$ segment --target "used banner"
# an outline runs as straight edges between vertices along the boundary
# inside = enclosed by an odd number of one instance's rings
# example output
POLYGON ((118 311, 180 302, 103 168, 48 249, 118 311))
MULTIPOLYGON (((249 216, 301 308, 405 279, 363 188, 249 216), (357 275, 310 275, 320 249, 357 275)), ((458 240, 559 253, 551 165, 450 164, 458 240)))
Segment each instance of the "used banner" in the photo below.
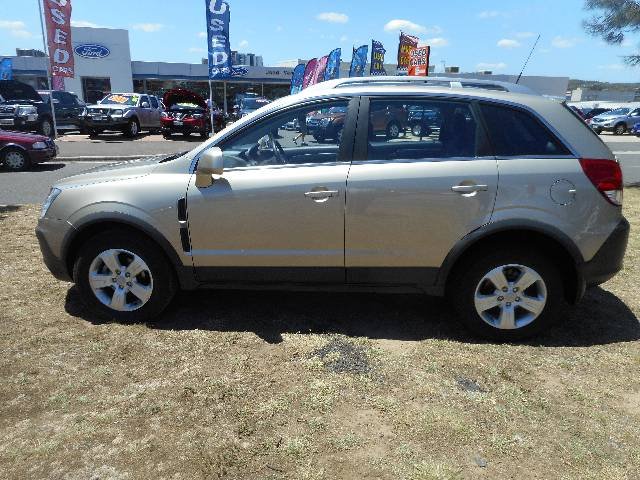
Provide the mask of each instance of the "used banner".
POLYGON ((341 48, 335 48, 329 55, 324 79, 325 81, 337 79, 340 77, 341 51, 341 48))
POLYGON ((56 76, 73 78, 75 75, 74 59, 72 46, 70 20, 72 11, 71 0, 45 0, 44 7, 44 12, 47 34, 47 42, 52 75, 56 76))
POLYGON ((315 73, 318 62, 318 58, 314 58, 307 63, 304 71, 302 88, 302 90, 313 84, 311 82, 315 73))
POLYGON ((417 47, 419 42, 419 38, 401 33, 400 36, 400 40, 398 52, 397 71, 397 75, 407 75, 410 62, 410 50, 417 47))
POLYGON ((422 47, 412 48, 409 53, 410 57, 410 63, 408 71, 408 76, 428 76, 429 66, 430 52, 430 48, 431 47, 427 46, 422 47))
POLYGON ((295 67, 293 73, 291 85, 291 90, 290 92, 292 95, 298 93, 302 90, 305 68, 305 64, 300 64, 295 67))
POLYGON ((230 14, 229 4, 221 0, 205 0, 208 44, 208 55, 209 79, 213 80, 226 79, 233 76, 233 71, 231 61, 231 52, 229 36, 230 14))
POLYGON ((363 45, 358 48, 353 50, 353 54, 349 77, 360 77, 364 76, 364 71, 366 67, 368 56, 368 45, 363 45))
POLYGON ((319 58, 313 75, 311 81, 311 85, 318 83, 323 82, 325 77, 328 61, 329 56, 324 56, 319 58))
POLYGON ((0 63, 0 80, 13 80, 13 66, 11 58, 4 58, 0 63))
POLYGON ((370 75, 375 76, 386 75, 386 72, 384 68, 385 55, 386 51, 382 43, 376 40, 372 40, 372 49, 371 58, 370 75))

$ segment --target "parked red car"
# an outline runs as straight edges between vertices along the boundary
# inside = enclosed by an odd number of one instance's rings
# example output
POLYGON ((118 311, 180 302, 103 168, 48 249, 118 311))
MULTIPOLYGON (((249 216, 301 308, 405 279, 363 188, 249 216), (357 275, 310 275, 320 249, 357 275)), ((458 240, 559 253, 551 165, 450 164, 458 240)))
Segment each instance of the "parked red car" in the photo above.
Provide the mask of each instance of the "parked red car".
POLYGON ((28 170, 31 165, 50 160, 56 157, 58 149, 53 140, 45 136, 34 134, 0 130, 0 164, 2 164, 8 169, 14 171, 19 171, 28 170))
MULTIPOLYGON (((181 133, 187 137, 192 133, 199 133, 203 138, 207 138, 211 130, 211 124, 210 111, 204 98, 194 92, 184 89, 175 89, 165 93, 163 100, 166 110, 163 112, 161 120, 163 137, 168 138, 174 133, 181 133)), ((220 110, 214 109, 214 133, 224 128, 224 118, 220 110)))

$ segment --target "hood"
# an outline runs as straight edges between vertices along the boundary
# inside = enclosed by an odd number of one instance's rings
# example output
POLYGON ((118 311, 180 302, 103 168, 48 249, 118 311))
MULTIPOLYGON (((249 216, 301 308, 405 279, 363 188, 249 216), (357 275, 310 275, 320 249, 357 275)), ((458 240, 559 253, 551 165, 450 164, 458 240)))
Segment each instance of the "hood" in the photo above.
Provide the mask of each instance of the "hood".
POLYGON ((125 180, 135 178, 143 177, 151 174, 160 163, 176 156, 161 155, 149 158, 136 160, 125 162, 99 166, 74 176, 68 177, 56 183, 54 186, 60 188, 70 188, 93 184, 125 180))
POLYGON ((48 137, 36 134, 16 132, 17 131, 6 131, 0 129, 0 140, 5 141, 12 141, 29 143, 42 142, 49 140, 48 137))
POLYGON ((627 116, 628 115, 620 114, 611 114, 610 112, 595 116, 592 120, 599 121, 607 121, 614 120, 620 118, 626 118, 627 116))
POLYGON ((195 104, 204 109, 208 108, 205 100, 198 94, 189 90, 183 89, 174 89, 165 93, 163 97, 163 102, 167 110, 171 108, 171 106, 181 103, 190 103, 195 104))
POLYGON ((86 108, 102 109, 113 110, 122 110, 134 108, 136 108, 128 105, 110 104, 95 104, 91 105, 86 105, 86 108))
POLYGON ((0 94, 7 103, 17 101, 15 100, 35 102, 42 102, 42 99, 33 87, 27 84, 13 80, 0 80, 0 94))

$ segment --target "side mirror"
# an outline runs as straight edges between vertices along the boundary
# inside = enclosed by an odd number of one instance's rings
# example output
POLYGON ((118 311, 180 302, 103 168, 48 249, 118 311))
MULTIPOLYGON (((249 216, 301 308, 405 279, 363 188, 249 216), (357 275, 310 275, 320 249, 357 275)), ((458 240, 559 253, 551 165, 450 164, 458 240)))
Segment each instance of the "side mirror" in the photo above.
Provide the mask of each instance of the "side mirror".
POLYGON ((150 106, 151 105, 147 102, 143 102, 141 105, 142 108, 149 108, 150 106))
POLYGON ((224 169, 223 167, 224 163, 222 150, 217 147, 212 147, 200 156, 196 172, 196 187, 201 188, 209 188, 213 183, 212 175, 222 175, 224 169))

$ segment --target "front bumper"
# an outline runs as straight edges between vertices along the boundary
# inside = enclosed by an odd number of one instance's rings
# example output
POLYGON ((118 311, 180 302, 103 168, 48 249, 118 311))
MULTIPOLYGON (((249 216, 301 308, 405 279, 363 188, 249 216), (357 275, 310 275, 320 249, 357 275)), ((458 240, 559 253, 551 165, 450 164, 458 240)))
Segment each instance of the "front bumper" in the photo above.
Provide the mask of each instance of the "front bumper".
POLYGON ((58 147, 56 146, 45 149, 35 150, 29 150, 29 155, 31 163, 39 163, 48 161, 53 159, 57 156, 58 152, 58 147))
POLYGON ((63 258, 62 247, 64 240, 73 228, 71 225, 63 221, 44 218, 39 221, 35 231, 40 247, 44 262, 46 266, 55 278, 62 281, 72 282, 71 273, 63 258))
POLYGON ((613 132, 614 130, 614 126, 603 126, 605 125, 591 123, 591 127, 594 131, 598 132, 602 132, 604 131, 609 132, 613 132))
POLYGON ((207 123, 203 121, 185 121, 181 124, 176 125, 174 121, 162 121, 162 130, 163 134, 180 133, 203 133, 208 131, 207 123))
POLYGON ((90 129, 113 130, 121 130, 128 125, 129 119, 122 117, 115 118, 110 116, 105 115, 100 119, 95 118, 90 116, 84 118, 86 123, 86 127, 90 129))
POLYGON ((2 116, 0 119, 0 128, 5 128, 9 130, 31 131, 35 131, 38 129, 39 123, 38 119, 33 120, 29 120, 29 117, 9 116, 2 116))
POLYGON ((627 247, 630 230, 630 225, 628 221, 623 218, 593 258, 593 259, 580 265, 578 269, 579 273, 587 288, 603 284, 615 276, 623 267, 623 262, 627 247))

